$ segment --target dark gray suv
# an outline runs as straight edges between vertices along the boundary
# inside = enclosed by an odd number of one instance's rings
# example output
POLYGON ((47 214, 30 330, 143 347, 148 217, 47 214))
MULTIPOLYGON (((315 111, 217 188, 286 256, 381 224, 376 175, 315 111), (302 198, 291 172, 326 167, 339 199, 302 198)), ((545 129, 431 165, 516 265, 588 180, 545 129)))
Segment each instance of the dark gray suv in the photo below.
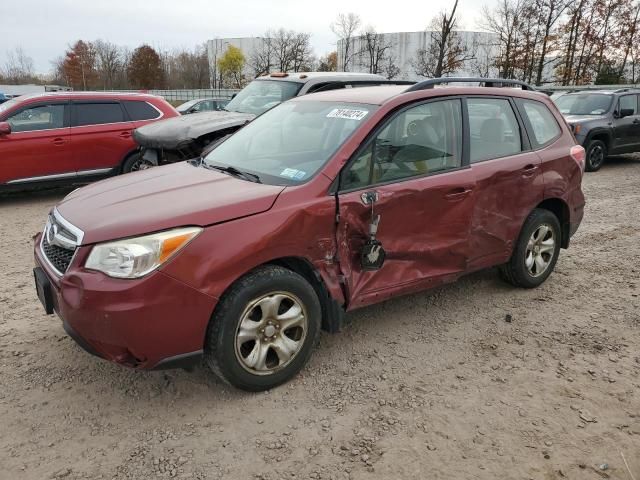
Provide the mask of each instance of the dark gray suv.
POLYGON ((586 149, 586 171, 598 171, 609 154, 618 154, 640 152, 640 90, 634 89, 621 89, 614 91, 584 91, 568 93, 555 99, 556 104, 570 126, 577 140, 586 149))

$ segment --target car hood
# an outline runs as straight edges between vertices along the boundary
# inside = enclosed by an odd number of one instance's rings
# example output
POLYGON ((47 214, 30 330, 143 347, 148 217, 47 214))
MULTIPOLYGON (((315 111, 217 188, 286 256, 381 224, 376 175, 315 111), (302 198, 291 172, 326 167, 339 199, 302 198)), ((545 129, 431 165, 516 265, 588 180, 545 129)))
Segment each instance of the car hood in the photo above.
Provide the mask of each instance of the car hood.
POLYGON ((187 144, 204 135, 229 128, 238 128, 255 118, 255 115, 243 113, 220 111, 212 111, 179 116, 144 125, 134 131, 133 136, 136 142, 140 145, 147 148, 161 148, 173 150, 177 149, 182 145, 187 144))
POLYGON ((195 166, 190 163, 184 162, 127 174, 92 184, 72 192, 57 207, 60 214, 68 221, 84 232, 83 244, 89 244, 190 225, 206 226, 256 214, 269 210, 285 187, 253 183, 219 172, 195 166))

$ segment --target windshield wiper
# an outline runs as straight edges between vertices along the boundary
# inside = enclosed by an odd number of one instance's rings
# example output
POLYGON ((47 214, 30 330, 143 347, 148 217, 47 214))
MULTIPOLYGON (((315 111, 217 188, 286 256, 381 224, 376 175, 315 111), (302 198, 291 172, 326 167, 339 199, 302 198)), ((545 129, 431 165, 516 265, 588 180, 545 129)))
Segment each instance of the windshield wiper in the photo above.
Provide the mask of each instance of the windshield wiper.
POLYGON ((258 175, 243 171, 236 168, 237 167, 230 166, 210 165, 203 161, 202 165, 209 169, 213 169, 236 176, 255 183, 262 183, 258 175))

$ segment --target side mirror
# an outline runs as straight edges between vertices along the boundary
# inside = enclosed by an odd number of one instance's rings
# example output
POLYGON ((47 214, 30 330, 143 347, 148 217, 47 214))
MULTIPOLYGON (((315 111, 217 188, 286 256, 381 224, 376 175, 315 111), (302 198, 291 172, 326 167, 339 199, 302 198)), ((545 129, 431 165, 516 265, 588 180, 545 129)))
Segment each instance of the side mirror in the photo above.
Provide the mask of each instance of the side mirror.
POLYGON ((234 99, 237 95, 237 93, 233 93, 231 96, 231 99, 234 99))
POLYGON ((618 118, 623 118, 634 115, 634 109, 621 109, 619 113, 618 118))
POLYGON ((11 125, 7 122, 0 122, 0 135, 7 135, 11 134, 12 128, 11 130, 11 125))

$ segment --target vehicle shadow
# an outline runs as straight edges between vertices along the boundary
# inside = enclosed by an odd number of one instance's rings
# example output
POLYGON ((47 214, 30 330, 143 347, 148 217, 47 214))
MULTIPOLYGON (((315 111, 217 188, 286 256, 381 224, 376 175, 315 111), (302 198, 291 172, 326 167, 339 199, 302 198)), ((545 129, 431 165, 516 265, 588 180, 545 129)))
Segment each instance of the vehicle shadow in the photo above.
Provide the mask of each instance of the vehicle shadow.
POLYGON ((76 188, 73 186, 64 187, 44 188, 35 190, 11 192, 0 192, 0 206, 6 205, 11 206, 17 206, 35 201, 41 201, 45 202, 50 201, 55 202, 60 200, 76 188))
MULTIPOLYGON (((420 308, 428 329, 436 326, 441 333, 462 320, 457 316, 444 314, 453 302, 470 292, 468 301, 473 302, 475 297, 490 289, 494 294, 513 292, 513 288, 500 279, 496 269, 488 269, 462 277, 458 282, 429 290, 391 299, 381 303, 356 310, 347 314, 345 327, 342 332, 336 334, 322 333, 319 346, 315 350, 310 362, 301 373, 290 382, 274 389, 293 388, 315 369, 320 368, 326 362, 339 357, 341 353, 359 332, 374 336, 395 327, 404 315, 416 315, 416 308, 420 308)), ((87 355, 70 339, 66 339, 72 346, 72 365, 85 364, 87 368, 78 372, 80 383, 92 391, 91 395, 102 395, 107 391, 121 401, 134 401, 138 408, 147 408, 149 400, 160 404, 167 403, 199 402, 203 398, 215 402, 226 403, 249 397, 257 394, 235 389, 214 376, 203 362, 192 370, 141 371, 128 369, 87 355)), ((66 388, 75 388, 69 384, 66 388)))

